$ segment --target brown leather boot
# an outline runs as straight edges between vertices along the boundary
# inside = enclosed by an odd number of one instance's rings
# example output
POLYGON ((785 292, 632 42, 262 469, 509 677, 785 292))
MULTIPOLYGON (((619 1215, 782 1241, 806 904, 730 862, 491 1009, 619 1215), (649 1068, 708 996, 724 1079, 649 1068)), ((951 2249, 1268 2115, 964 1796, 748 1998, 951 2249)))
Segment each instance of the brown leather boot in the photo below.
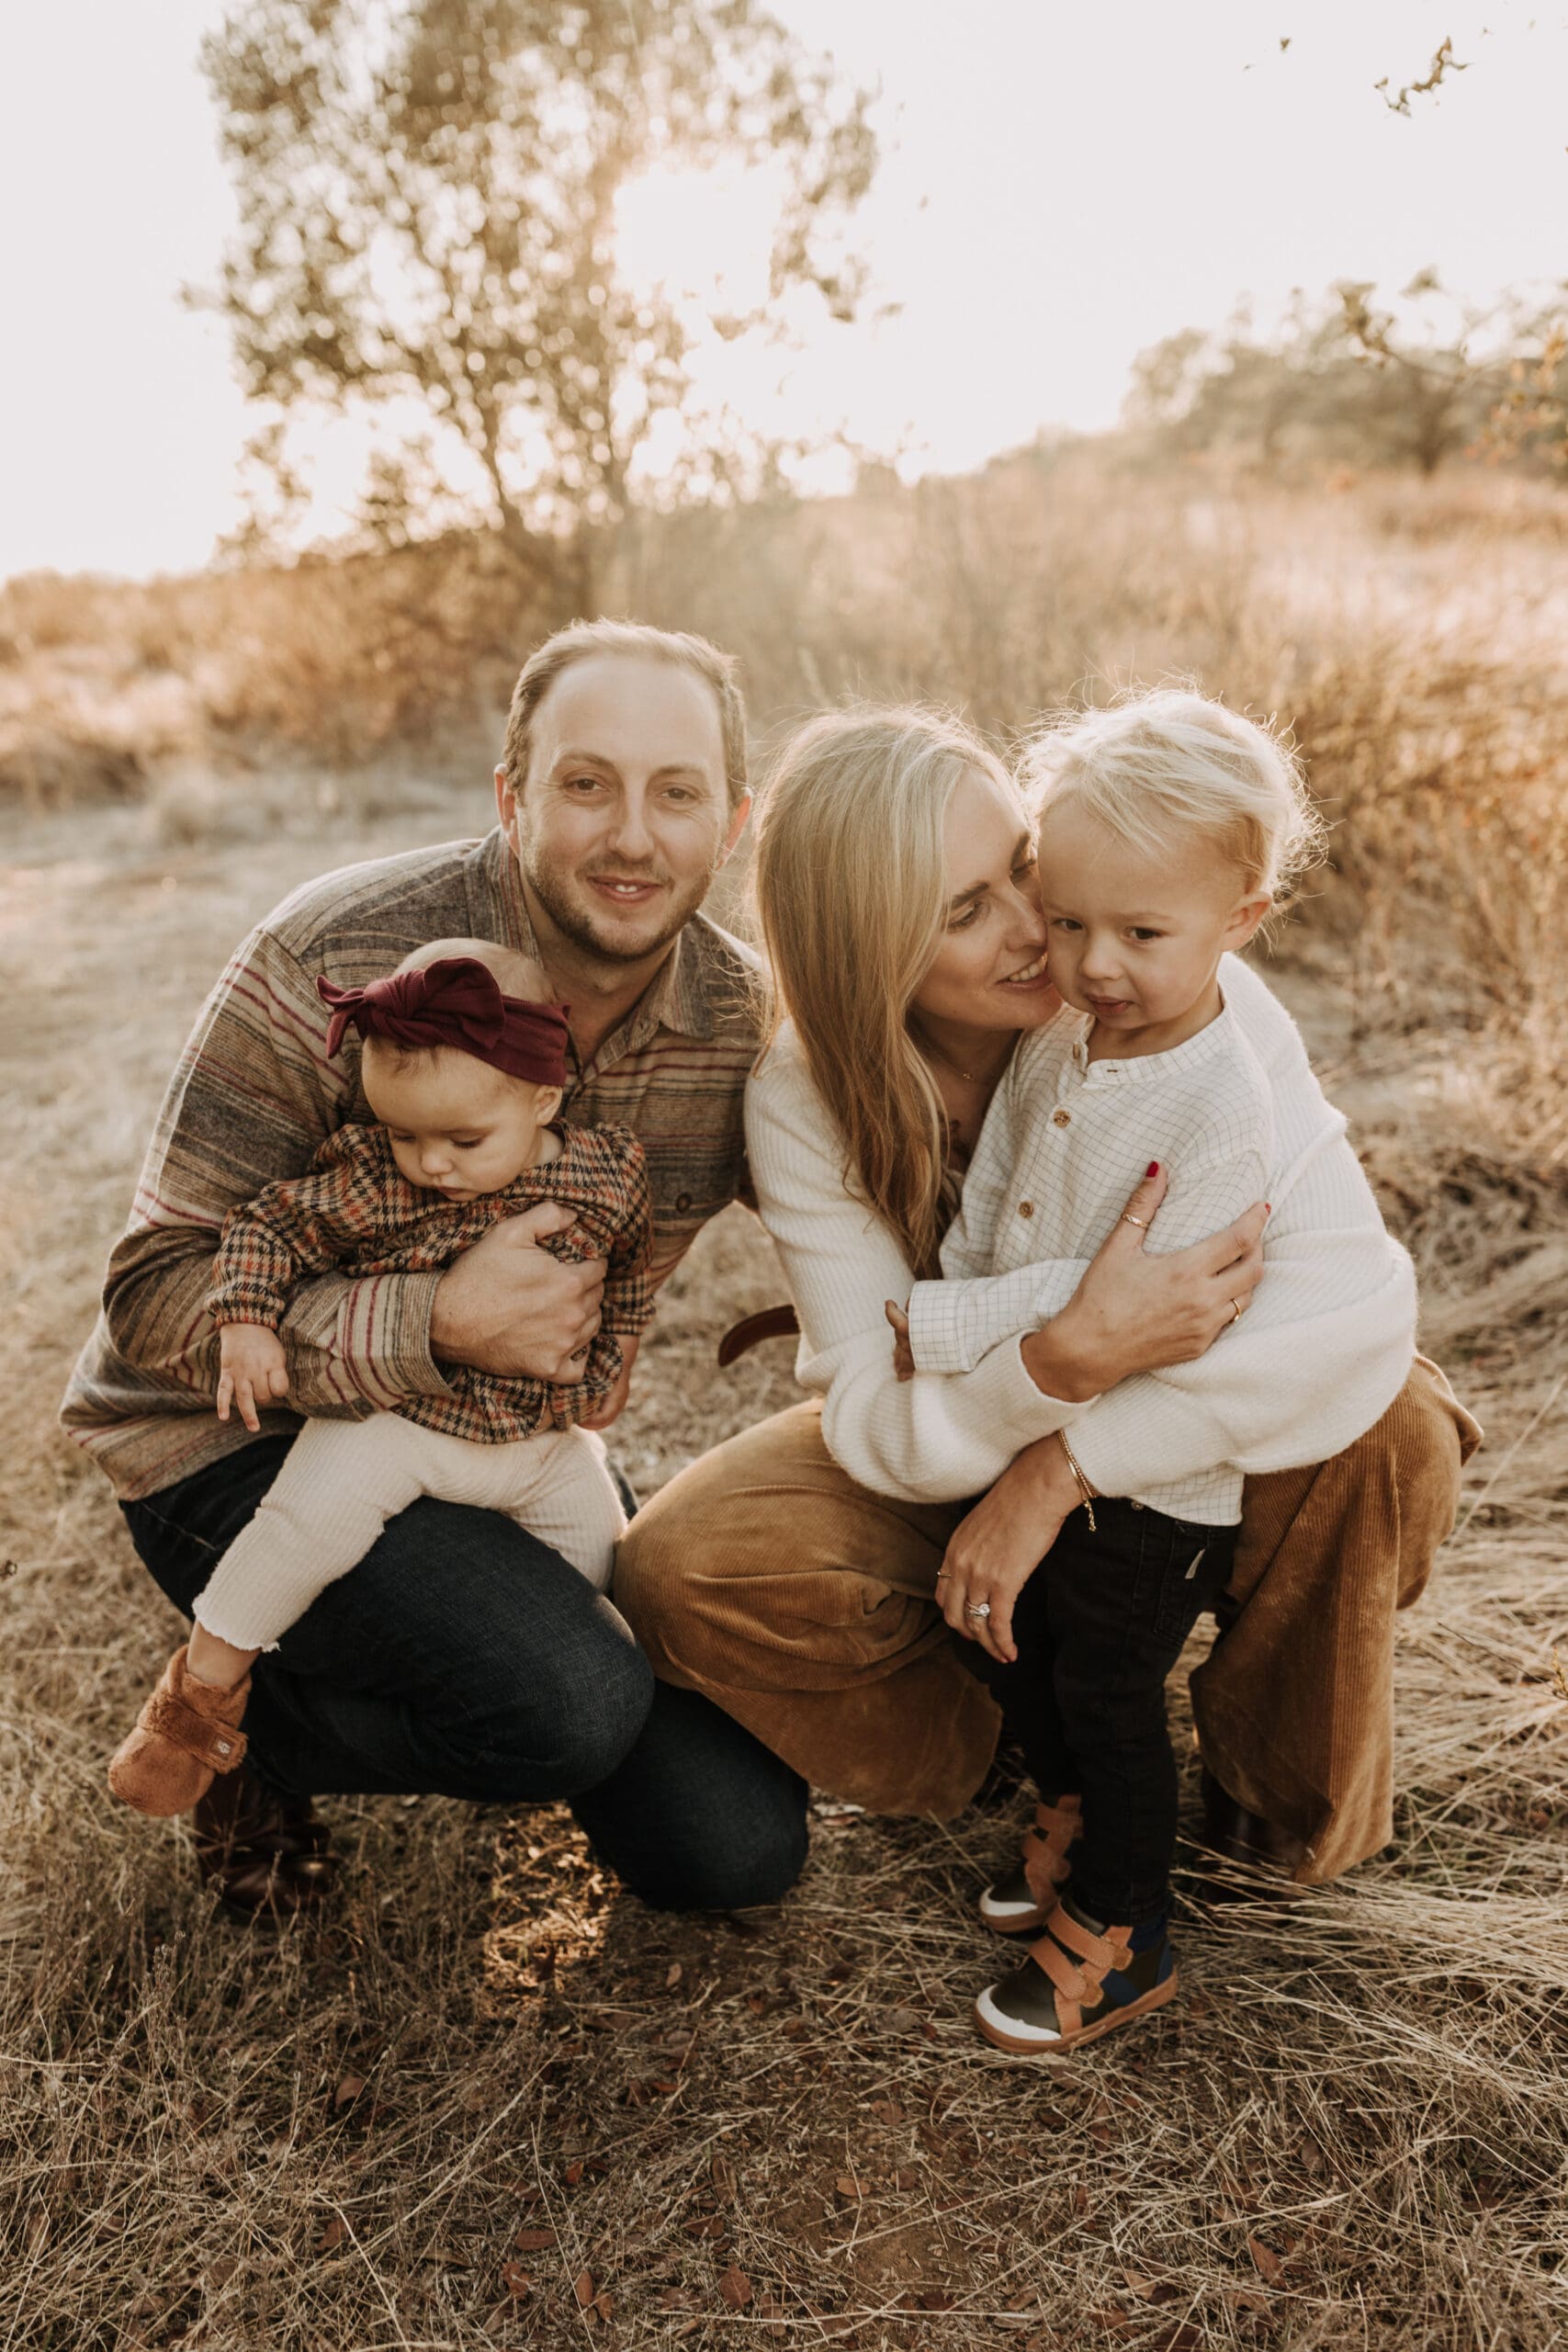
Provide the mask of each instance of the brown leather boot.
POLYGON ((193 1826, 198 1871, 232 1916, 251 1921, 278 1922, 321 1908, 333 1887, 337 1864, 329 1849, 329 1829, 315 1815, 310 1799, 281 1797, 270 1790, 246 1767, 214 1783, 196 1808, 193 1826))
POLYGON ((1267 1873, 1270 1884, 1256 1878, 1250 1884, 1245 1876, 1216 1875, 1208 1882, 1209 1900, 1244 1900, 1250 1893, 1278 1893, 1278 1877, 1292 1878, 1306 1849, 1299 1838, 1232 1798, 1206 1766, 1201 1771, 1200 1792, 1202 1808, 1201 1845, 1212 1856, 1238 1864, 1255 1873, 1267 1873))
POLYGON ((109 1763, 107 1781, 114 1794, 150 1816, 166 1817, 190 1811, 211 1786, 215 1775, 231 1774, 243 1761, 247 1741, 238 1727, 250 1693, 250 1676, 227 1690, 200 1681, 187 1673, 187 1650, 183 1645, 168 1664, 154 1692, 143 1705, 135 1726, 109 1763))

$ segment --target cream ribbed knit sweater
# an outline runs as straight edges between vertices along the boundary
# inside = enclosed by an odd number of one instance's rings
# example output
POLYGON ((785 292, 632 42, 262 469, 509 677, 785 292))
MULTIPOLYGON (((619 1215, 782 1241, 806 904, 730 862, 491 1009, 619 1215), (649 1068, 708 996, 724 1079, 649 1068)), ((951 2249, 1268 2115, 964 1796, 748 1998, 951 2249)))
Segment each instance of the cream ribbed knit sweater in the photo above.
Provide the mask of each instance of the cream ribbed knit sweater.
MULTIPOLYGON (((840 1464, 872 1491, 933 1501, 983 1492, 1028 1443, 1070 1423, 1076 1456, 1100 1492, 1134 1495, 1230 1462, 1245 1474, 1327 1460, 1370 1429, 1398 1394, 1411 1367, 1416 1305, 1410 1260, 1389 1238, 1337 1113, 1327 1112, 1295 1024, 1254 972, 1228 956, 1220 969, 1224 996, 1271 1085, 1275 1136, 1265 1275, 1243 1324, 1197 1363, 1133 1378, 1086 1406, 1043 1396, 1026 1372, 1017 1339, 994 1349, 972 1372, 896 1381, 883 1302, 907 1298, 913 1274, 897 1238, 847 1191, 842 1148, 787 1026, 751 1078, 746 1101, 748 1153, 762 1219, 779 1248, 802 1328, 796 1376, 823 1398, 823 1436, 840 1464)), ((1083 1261, 1026 1270, 1038 1320, 1061 1310, 1083 1276, 1083 1261)))

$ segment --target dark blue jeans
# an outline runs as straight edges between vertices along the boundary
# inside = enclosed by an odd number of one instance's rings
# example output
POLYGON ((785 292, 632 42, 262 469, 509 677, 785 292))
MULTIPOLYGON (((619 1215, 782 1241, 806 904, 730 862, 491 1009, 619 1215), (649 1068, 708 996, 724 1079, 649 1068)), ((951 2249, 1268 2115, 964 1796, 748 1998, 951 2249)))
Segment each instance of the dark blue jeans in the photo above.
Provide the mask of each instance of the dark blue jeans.
MULTIPOLYGON (((637 1895, 659 1907, 727 1908, 778 1899, 797 1877, 807 1853, 806 1783, 751 1735, 700 1695, 659 1684, 620 1614, 556 1553, 499 1513, 424 1498, 397 1516, 357 1567, 326 1589, 254 1668, 245 1725, 256 1775, 283 1794, 427 1793, 507 1804, 567 1800, 599 1855, 637 1895)), ((186 1616, 218 1558, 257 1510, 292 1441, 262 1438, 183 1481, 122 1508, 136 1549, 167 1598, 186 1616)))
POLYGON ((1023 1589, 1013 1617, 1018 1662, 985 1672, 1042 1792, 1052 1799, 1075 1790, 1083 1797, 1083 1833, 1072 1859, 1072 1894, 1092 1916, 1107 1923, 1137 1925, 1165 1911, 1178 1827, 1178 1772, 1167 1721, 1165 1684, 1198 1617, 1220 1602, 1230 1577, 1237 1529, 1186 1523, 1123 1499, 1100 1498, 1093 1505, 1098 1532, 1091 1532, 1081 1507, 1070 1515, 1051 1552, 1023 1589))

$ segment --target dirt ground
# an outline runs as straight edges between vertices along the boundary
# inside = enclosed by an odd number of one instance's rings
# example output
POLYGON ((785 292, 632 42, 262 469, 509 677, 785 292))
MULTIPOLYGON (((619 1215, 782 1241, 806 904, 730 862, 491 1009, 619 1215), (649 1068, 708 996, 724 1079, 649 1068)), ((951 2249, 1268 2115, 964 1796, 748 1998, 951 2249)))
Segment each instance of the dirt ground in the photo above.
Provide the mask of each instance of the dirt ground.
MULTIPOLYGON (((438 1802, 332 1801, 344 1893, 329 1926, 269 1938, 235 1929, 196 1887, 183 1825, 145 1824, 110 1804, 102 1763, 176 1629, 134 1559, 102 1478, 54 1431, 52 1413, 126 1205, 157 1095, 196 1006, 243 929, 290 886, 335 864, 481 827, 483 794, 376 798, 299 779, 236 787, 220 820, 168 803, 5 820, 0 866, 6 1247, 3 1753, 0 2347, 402 2348, 844 2343, 868 2347, 1342 2346, 1541 2352, 1568 2336, 1568 2116, 1562 2065, 1568 1850, 1564 1425, 1568 1182, 1491 1131, 1465 1035, 1372 1043, 1332 968, 1281 976, 1427 1284, 1427 1339, 1488 1429, 1458 1531, 1399 1645, 1398 1839, 1339 1887, 1215 1909, 1182 1896, 1183 2000, 1145 2028, 1058 2069, 1012 2065, 973 2038, 966 2009, 993 1954, 971 1908, 976 1885, 1018 1836, 1023 1802, 1008 1792, 944 1828, 817 1807, 808 1871, 775 1913, 710 1920, 651 1916, 601 1877, 564 1810, 492 1813, 438 1802)), ((766 1238, 736 1209, 711 1227, 666 1292, 615 1445, 645 1495, 710 1442, 791 1400, 790 1350, 775 1344, 720 1374, 712 1344, 728 1320, 784 1295, 766 1238)))

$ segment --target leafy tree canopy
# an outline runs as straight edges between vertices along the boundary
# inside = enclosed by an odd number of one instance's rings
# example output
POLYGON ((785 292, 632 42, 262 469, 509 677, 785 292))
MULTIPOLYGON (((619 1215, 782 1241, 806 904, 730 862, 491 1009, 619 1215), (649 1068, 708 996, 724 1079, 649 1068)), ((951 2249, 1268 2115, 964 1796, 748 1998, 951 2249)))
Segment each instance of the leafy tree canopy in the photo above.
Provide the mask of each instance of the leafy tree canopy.
MULTIPOLYGON (((415 536, 434 521, 478 522, 498 532, 541 584, 581 588, 592 531, 626 511, 637 456, 659 420, 679 420, 690 392, 694 325, 677 300, 627 285, 616 261, 616 196, 645 171, 770 162, 780 191, 763 299, 750 315, 718 322, 725 335, 777 334, 804 293, 834 319, 853 317, 865 288, 847 228, 878 161, 864 90, 849 90, 754 0, 246 0, 204 44, 203 65, 221 110, 221 143, 239 196, 240 227, 209 303, 228 322, 246 393, 275 413, 252 452, 286 496, 299 497, 277 415, 378 413, 398 428, 374 460, 361 519, 382 539, 415 536)), ((704 491, 722 492, 758 450, 687 450, 704 491)))

